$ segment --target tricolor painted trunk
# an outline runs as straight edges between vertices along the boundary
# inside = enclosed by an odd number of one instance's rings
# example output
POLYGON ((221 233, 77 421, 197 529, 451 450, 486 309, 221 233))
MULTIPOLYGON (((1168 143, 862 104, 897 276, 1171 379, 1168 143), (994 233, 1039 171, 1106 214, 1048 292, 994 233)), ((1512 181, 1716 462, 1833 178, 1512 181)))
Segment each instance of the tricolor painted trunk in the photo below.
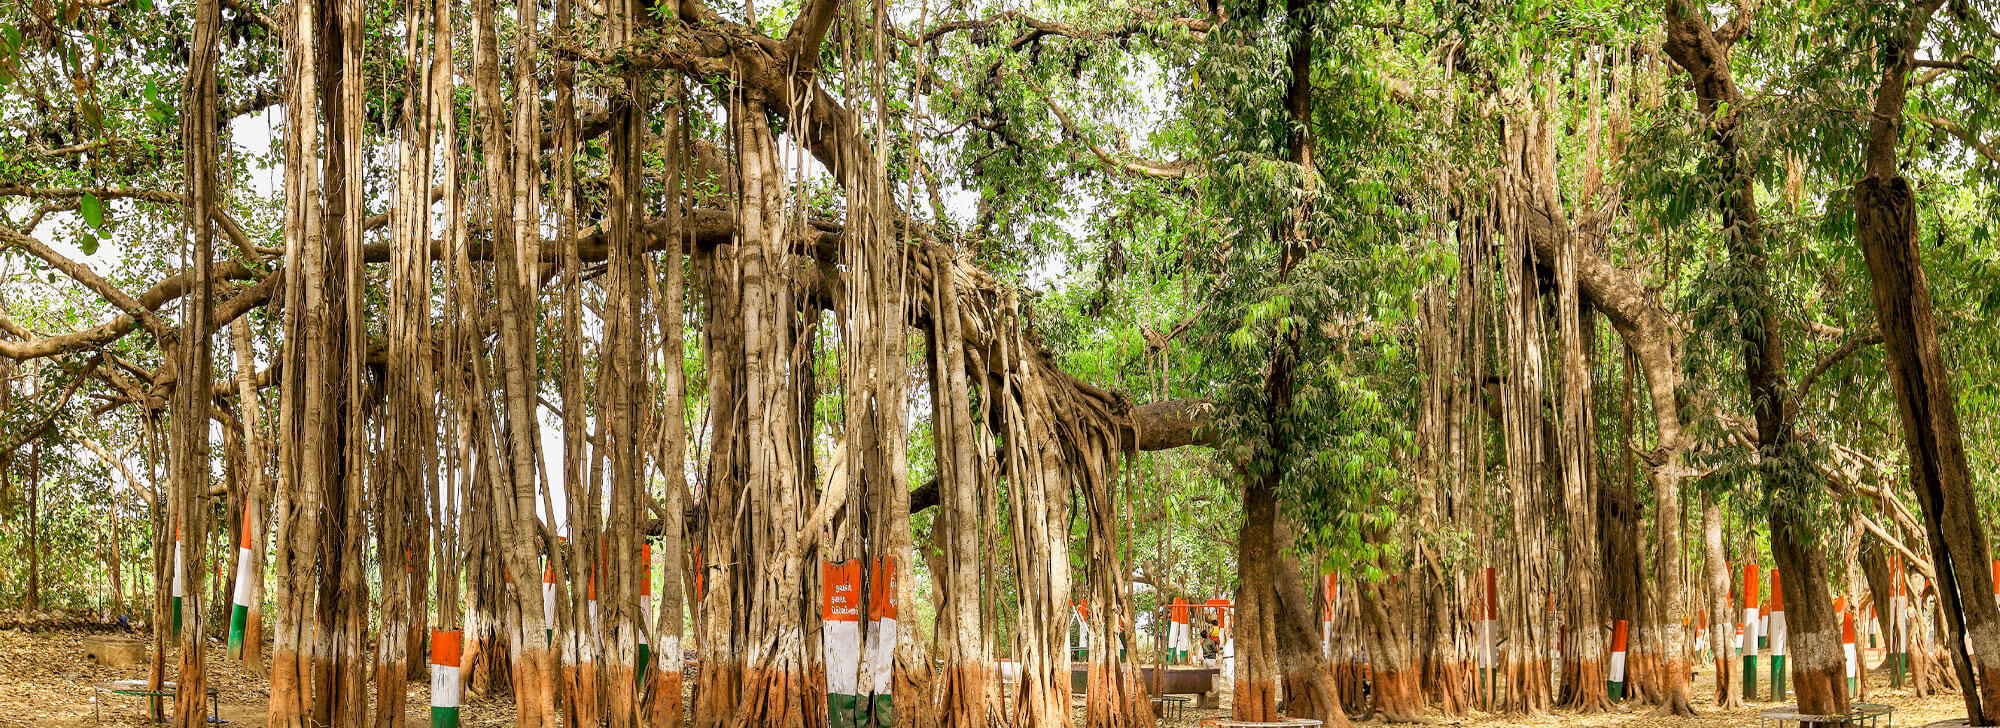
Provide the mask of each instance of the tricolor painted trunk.
POLYGON ((1485 701, 1489 709, 1496 704, 1498 698, 1497 679, 1498 655, 1497 638, 1499 629, 1497 607, 1497 573, 1495 567, 1485 567, 1485 599, 1486 605, 1485 618, 1482 622, 1480 665, 1485 683, 1485 701))
POLYGON ((1628 621, 1623 619, 1615 621, 1608 682, 1608 692, 1610 699, 1614 702, 1622 701, 1625 688, 1627 663, 1628 621))
POLYGON ((433 630, 431 646, 431 699, 432 713, 430 725, 434 728, 457 728, 460 722, 462 631, 455 630, 433 630))
POLYGON ((1854 614, 1849 611, 1842 610, 1843 624, 1843 635, 1842 639, 1844 652, 1849 693, 1853 695, 1858 688, 1856 683, 1858 658, 1855 637, 1854 614))
POLYGON ((1788 644, 1784 609, 1782 584, 1779 571, 1774 569, 1771 573, 1770 613, 1768 617, 1768 642, 1771 652, 1771 669, 1772 701, 1783 701, 1787 692, 1786 677, 1788 644))
POLYGON ((651 661, 651 653, 647 634, 649 630, 647 626, 651 625, 651 586, 652 578, 650 544, 641 544, 641 556, 638 564, 639 584, 639 614, 636 622, 642 627, 638 631, 638 640, 634 673, 638 684, 643 687, 651 661))
POLYGON ((545 623, 545 636, 546 644, 553 646, 553 628, 556 623, 556 578, 554 562, 552 558, 547 561, 542 589, 542 604, 545 623))
MULTIPOLYGON (((1769 649, 1770 631, 1770 621, 1772 609, 1768 596, 1760 606, 1758 616, 1759 627, 1758 646, 1760 650, 1769 649)), ((1777 573, 1774 568, 1773 577, 1777 573)))
POLYGON ((832 728, 887 728, 894 725, 892 692, 897 626, 895 563, 893 559, 876 559, 870 572, 867 604, 863 605, 862 561, 857 559, 837 563, 823 562, 822 627, 823 651, 825 659, 828 724, 832 728), (864 605, 868 616, 865 643, 862 629, 864 605))
POLYGON ((892 696, 893 674, 898 626, 896 564, 894 558, 877 558, 872 572, 869 607, 870 628, 866 642, 868 661, 862 674, 871 697, 865 701, 871 715, 861 717, 859 724, 876 728, 889 728, 895 725, 892 696))
POLYGON ((244 652, 244 640, 251 607, 256 596, 252 591, 252 580, 250 572, 252 567, 252 556, 249 513, 245 513, 240 534, 228 635, 227 654, 230 659, 242 660, 244 652))
POLYGON ((1713 646, 1710 641, 1706 610, 1698 611, 1695 622, 1696 628, 1696 641, 1695 648, 1696 652, 1703 653, 1712 659, 1713 655, 1713 646))
POLYGON ((185 586, 183 576, 183 548, 178 525, 176 525, 174 547, 171 600, 171 636, 174 641, 179 642, 182 628, 183 600, 185 593, 185 586))
POLYGON ((1890 578, 1892 586, 1892 594, 1889 617, 1890 633, 1886 638, 1890 662, 1892 666, 1892 687, 1902 687, 1904 683, 1904 676, 1908 663, 1906 646, 1907 638, 1904 617, 1904 580, 1900 556, 1890 556, 1890 578))
POLYGON ((1757 693, 1757 680, 1756 676, 1759 584, 1759 566, 1753 562, 1744 567, 1743 605, 1743 631, 1741 645, 1743 665, 1743 677, 1744 699, 1755 700, 1757 693))
POLYGON ((1187 606, 1184 600, 1176 598, 1169 609, 1170 622, 1169 637, 1169 657, 1171 662, 1177 664, 1185 663, 1190 657, 1192 642, 1192 627, 1187 606))
POLYGON ((823 591, 822 600, 822 633, 829 725, 835 728, 847 728, 858 725, 861 712, 857 709, 860 693, 859 676, 862 653, 861 634, 861 562, 856 559, 837 563, 822 562, 823 591))
POLYGON ((1337 582, 1335 574, 1329 573, 1324 576, 1323 581, 1321 622, 1322 626, 1322 655, 1331 661, 1332 655, 1333 627, 1333 617, 1337 594, 1337 582))

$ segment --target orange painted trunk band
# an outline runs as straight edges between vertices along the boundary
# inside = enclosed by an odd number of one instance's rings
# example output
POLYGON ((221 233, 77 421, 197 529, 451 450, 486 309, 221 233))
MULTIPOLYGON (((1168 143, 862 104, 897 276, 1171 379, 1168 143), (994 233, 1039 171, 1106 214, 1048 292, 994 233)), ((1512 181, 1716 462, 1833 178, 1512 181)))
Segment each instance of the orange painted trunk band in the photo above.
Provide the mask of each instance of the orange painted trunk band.
POLYGON ((432 664, 453 667, 461 667, 462 645, 462 632, 457 630, 433 630, 431 649, 432 664))

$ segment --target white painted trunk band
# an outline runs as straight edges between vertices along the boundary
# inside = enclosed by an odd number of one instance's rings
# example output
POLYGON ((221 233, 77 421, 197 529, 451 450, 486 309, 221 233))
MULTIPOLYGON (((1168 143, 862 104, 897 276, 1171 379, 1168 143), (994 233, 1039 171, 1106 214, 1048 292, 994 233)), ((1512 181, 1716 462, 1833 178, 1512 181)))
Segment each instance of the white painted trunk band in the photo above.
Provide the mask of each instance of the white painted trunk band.
POLYGON ((1746 608, 1744 612, 1743 633, 1742 637, 1741 648, 1744 654, 1755 654, 1757 650, 1758 621, 1755 608, 1746 608))
POLYGON ((250 577, 252 554, 249 548, 240 546, 232 598, 232 604, 247 607, 252 605, 254 597, 252 593, 250 577))

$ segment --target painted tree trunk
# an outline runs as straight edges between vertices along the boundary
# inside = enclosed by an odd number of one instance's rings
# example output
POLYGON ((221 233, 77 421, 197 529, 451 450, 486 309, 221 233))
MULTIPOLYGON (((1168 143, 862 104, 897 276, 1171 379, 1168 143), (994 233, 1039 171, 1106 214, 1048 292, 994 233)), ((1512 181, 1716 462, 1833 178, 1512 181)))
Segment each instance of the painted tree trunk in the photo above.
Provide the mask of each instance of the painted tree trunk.
POLYGON ((1245 721, 1271 721, 1277 718, 1277 663, 1275 651, 1274 604, 1277 553, 1274 539, 1277 505, 1273 486, 1265 476, 1246 476, 1244 492, 1244 519, 1238 535, 1237 558, 1241 581, 1236 600, 1236 644, 1232 718, 1245 721))
POLYGON ((1585 715, 1611 709, 1605 690, 1607 684, 1602 593, 1603 575, 1598 533, 1599 485, 1591 456, 1595 442, 1594 419, 1590 416, 1593 400, 1591 373, 1586 354, 1585 319, 1596 316, 1580 299, 1577 280, 1577 235, 1570 235, 1557 263, 1559 296, 1556 304, 1561 345, 1561 422, 1557 438, 1564 498, 1565 606, 1568 626, 1562 689, 1565 707, 1585 715))
POLYGON ((1915 488, 1928 527, 1934 561, 1940 565, 1940 589, 1955 662, 1967 665, 1963 635, 1970 634, 1976 665, 1960 670, 1962 683, 1976 675, 1978 691, 1968 691, 1967 706, 1974 725, 1991 725, 1987 713, 2000 704, 2000 609, 1982 595, 1993 592, 1989 547, 1976 510, 1950 376, 1945 368, 1917 237, 1916 207, 1910 187, 1901 176, 1870 175, 1855 184, 1858 237, 1872 274, 1875 302, 1903 424, 1915 488))
POLYGON ((943 574, 937 646, 941 657, 939 718, 946 727, 982 726, 988 717, 991 685, 991 657, 985 652, 980 604, 978 483, 974 447, 957 288, 952 266, 934 264, 932 290, 938 314, 933 338, 933 381, 937 468, 940 478, 943 561, 947 571, 943 574))
POLYGON ((1372 670, 1371 695, 1373 716, 1390 723, 1425 722, 1423 715, 1426 705, 1419 681, 1419 671, 1408 625, 1398 615, 1408 614, 1408 593, 1396 583, 1379 582, 1358 586, 1360 618, 1372 670))
POLYGON ((1349 725, 1322 641, 1322 630, 1314 621, 1316 600, 1305 587, 1307 583, 1298 560, 1288 555, 1281 555, 1277 585, 1277 607, 1281 611, 1275 624, 1279 648, 1278 657, 1285 699, 1285 714, 1291 717, 1321 720, 1328 726, 1344 726, 1349 725))
MULTIPOLYGON (((1843 714, 1849 707, 1850 691, 1846 683, 1841 618, 1831 606, 1822 550, 1807 547, 1802 541, 1811 538, 1813 543, 1824 543, 1822 538, 1806 537, 1792 529, 1779 529, 1774 526, 1772 536, 1773 553, 1780 567, 1774 574, 1774 590, 1783 588, 1783 646, 1792 686, 1801 712, 1812 714, 1843 714), (1782 588, 1775 581, 1778 574, 1783 574, 1782 588)), ((1778 660, 1779 636, 1773 635, 1774 660, 1778 660)), ((1774 612, 1773 623, 1781 621, 1774 612)))
POLYGON ((1703 525, 1705 577, 1710 598, 1707 613, 1711 615, 1708 643, 1713 651, 1716 670, 1716 705, 1722 709, 1740 708, 1744 703, 1740 667, 1735 655, 1737 644, 1731 626, 1734 622, 1723 615, 1737 613, 1731 597, 1732 591, 1722 530, 1721 507, 1711 498, 1703 498, 1703 525))
POLYGON ((1856 237, 1871 274, 1873 300, 1903 427, 1913 485, 1925 516, 1950 654, 1964 690, 1968 721, 1973 725, 1991 725, 2000 720, 2000 608, 1984 596, 1993 592, 1989 545, 1978 515, 1951 376, 1946 368, 1921 251, 1914 191, 1900 173, 1899 150, 1912 68, 1936 4, 1909 7, 1899 29, 1885 37, 1880 82, 1874 95, 1864 155, 1866 174, 1853 185, 1856 237))

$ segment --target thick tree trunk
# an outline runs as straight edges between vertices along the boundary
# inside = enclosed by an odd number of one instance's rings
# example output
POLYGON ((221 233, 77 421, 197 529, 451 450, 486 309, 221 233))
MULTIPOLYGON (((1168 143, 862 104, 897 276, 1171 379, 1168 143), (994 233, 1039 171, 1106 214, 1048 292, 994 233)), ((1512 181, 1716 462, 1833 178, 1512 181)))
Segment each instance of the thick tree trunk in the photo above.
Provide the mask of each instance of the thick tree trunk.
POLYGON ((1399 585, 1383 582, 1357 583, 1359 615, 1372 670, 1371 695, 1373 716, 1389 723, 1429 722, 1422 716, 1426 706, 1419 682, 1420 673, 1407 624, 1399 616, 1408 613, 1407 595, 1399 585))
POLYGON ((932 288, 938 314, 932 338, 933 428, 943 507, 939 515, 945 572, 939 575, 942 587, 937 642, 941 660, 939 717, 945 726, 964 727, 984 725, 988 714, 991 659, 986 653, 981 627, 978 488, 965 355, 960 328, 959 297, 951 266, 935 265, 932 288))
POLYGON ((1900 173, 1898 153, 1911 72, 1929 20, 1943 2, 1933 0, 1908 7, 1899 33, 1891 33, 1884 43, 1882 78, 1875 95, 1864 157, 1867 175, 1855 183, 1856 236, 1871 273, 1875 308, 1903 425, 1913 484, 1927 521, 1950 653, 1964 690, 1968 719, 1972 725, 1993 725, 2000 715, 2000 608, 1985 595, 1993 593, 1989 545, 1978 515, 1950 373, 1946 370, 1918 239, 1919 232, 1913 190, 1900 173), (1978 660, 1967 654, 1968 633, 1978 660))
MULTIPOLYGON (((1322 720, 1327 726, 1345 727, 1349 725, 1322 642, 1321 629, 1315 618, 1319 611, 1297 559, 1287 554, 1280 554, 1275 605, 1279 612, 1275 625, 1279 648, 1278 660, 1283 682, 1285 714, 1291 717, 1322 720)), ((1282 538, 1288 549, 1290 539, 1289 526, 1283 526, 1282 538)))
MULTIPOLYGON (((683 254, 678 246, 670 246, 663 257, 664 276, 648 274, 654 283, 662 378, 658 394, 657 464, 665 483, 664 496, 657 502, 664 513, 679 514, 687 510, 686 455, 686 429, 683 328, 686 291, 683 254)), ((686 564, 684 519, 666 518, 655 547, 665 565, 651 644, 656 666, 646 678, 646 723, 649 728, 679 728, 683 722, 683 577, 686 564)), ((683 143, 686 130, 679 107, 661 118, 667 186, 666 224, 671 238, 685 237, 683 202, 685 195, 680 172, 687 147, 683 143)), ((678 101, 683 92, 677 85, 669 90, 669 97, 678 101)))
POLYGON ((1576 279, 1577 235, 1570 235, 1557 264, 1559 296, 1556 303, 1561 344, 1561 425, 1558 438, 1565 519, 1564 537, 1566 632, 1563 673, 1564 707, 1586 715, 1609 710, 1606 630, 1601 597, 1603 574, 1598 534, 1599 484, 1590 456, 1595 444, 1594 419, 1589 415, 1593 400, 1591 374, 1586 357, 1585 319, 1596 315, 1580 301, 1576 279))
MULTIPOLYGON (((1807 547, 1796 526, 1780 529, 1773 523, 1772 550, 1783 578, 1788 660, 1792 686, 1801 712, 1812 714, 1843 714, 1849 706, 1850 697, 1845 678, 1845 655, 1841 646, 1842 622, 1826 596, 1829 592, 1823 558, 1824 550, 1807 547), (1818 598, 1800 599, 1793 596, 1800 593, 1815 594, 1818 598)), ((1813 542, 1824 544, 1825 538, 1809 538, 1813 542)))
POLYGON ((1871 175, 1856 183, 1854 190, 1859 240, 1872 274, 1875 304, 1902 418, 1914 485, 1927 524, 1949 636, 1947 643, 1963 682, 1971 682, 1976 671, 1978 690, 1967 690, 1967 709, 1974 725, 1991 725, 1991 706, 2000 706, 2000 608, 1984 596, 1993 592, 1989 547, 1977 513, 1950 375, 1946 370, 1917 239, 1916 205, 1909 184, 1900 176, 1871 175), (1969 632, 1977 664, 1962 646, 1969 632))
POLYGON ((1241 582, 1236 601, 1236 644, 1232 718, 1246 721, 1271 721, 1277 718, 1277 663, 1275 651, 1274 605, 1277 554, 1274 539, 1277 509, 1274 485, 1264 476, 1246 476, 1244 492, 1244 519, 1239 531, 1236 552, 1241 582))

